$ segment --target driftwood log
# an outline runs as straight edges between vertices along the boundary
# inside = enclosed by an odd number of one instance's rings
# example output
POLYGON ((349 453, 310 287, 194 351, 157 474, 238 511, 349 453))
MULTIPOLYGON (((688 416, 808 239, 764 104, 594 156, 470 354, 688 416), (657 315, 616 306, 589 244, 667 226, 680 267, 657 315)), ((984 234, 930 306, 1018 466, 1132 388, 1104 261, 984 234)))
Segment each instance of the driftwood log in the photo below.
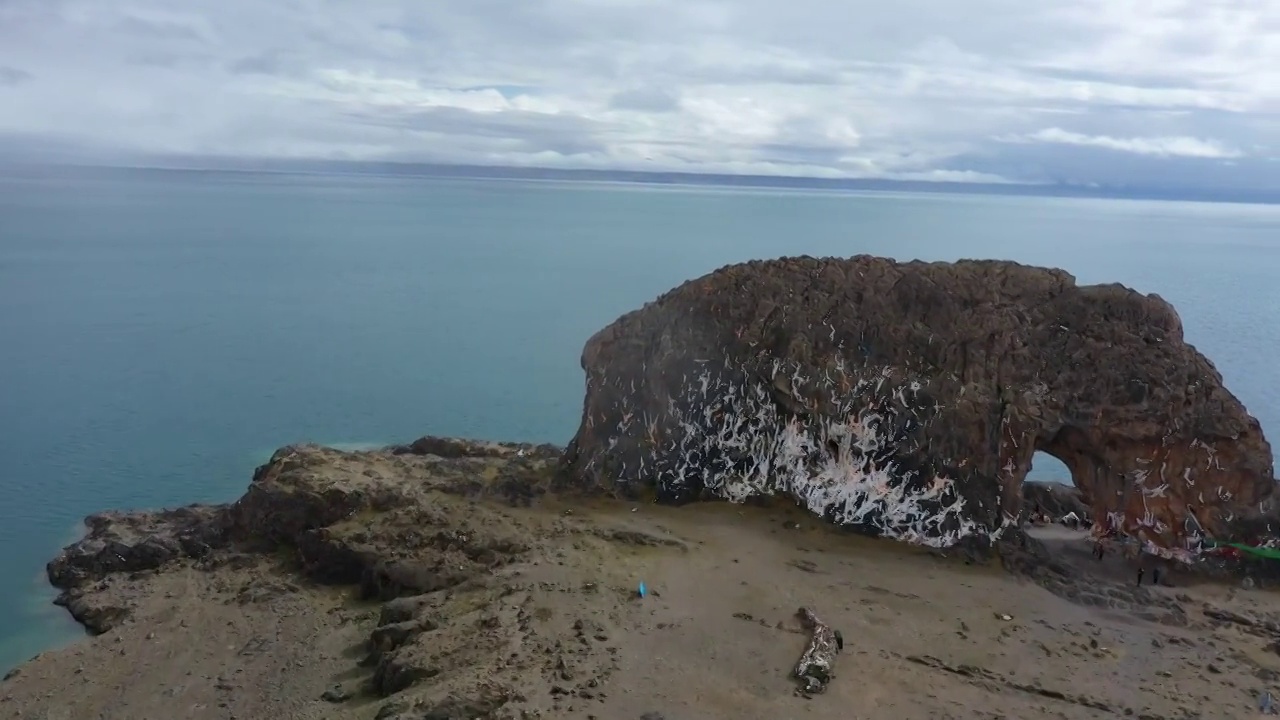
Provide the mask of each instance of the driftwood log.
POLYGON ((803 627, 811 633, 810 639, 794 671, 795 677, 801 682, 801 691, 807 694, 815 694, 823 692, 833 676, 832 670, 835 657, 842 647, 843 643, 839 633, 823 622, 809 608, 800 608, 797 613, 803 627))

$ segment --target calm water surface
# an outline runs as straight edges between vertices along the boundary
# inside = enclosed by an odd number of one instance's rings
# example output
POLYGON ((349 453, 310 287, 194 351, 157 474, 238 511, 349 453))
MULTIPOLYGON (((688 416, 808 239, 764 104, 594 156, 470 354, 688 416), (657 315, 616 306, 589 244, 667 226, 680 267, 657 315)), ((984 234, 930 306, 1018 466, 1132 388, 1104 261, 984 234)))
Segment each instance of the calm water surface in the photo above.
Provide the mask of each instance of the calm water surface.
MULTIPOLYGON (((872 253, 903 259, 1006 258, 1067 268, 1083 282, 1119 282, 1166 297, 1180 309, 1189 339, 1214 359, 1230 386, 1271 431, 1280 431, 1280 371, 1272 361, 1280 347, 1280 207, 1147 202, 639 187, 618 185, 117 171, 86 176, 0 179, 0 576, 0 669, 75 635, 44 587, 42 564, 79 533, 79 518, 92 511, 232 500, 273 448, 287 443, 380 444, 431 433, 564 443, 576 427, 584 387, 577 354, 589 334, 673 286, 729 262, 788 254, 841 255, 872 253)), ((1042 462, 1035 471, 1040 478, 1064 477, 1062 466, 1042 462)))

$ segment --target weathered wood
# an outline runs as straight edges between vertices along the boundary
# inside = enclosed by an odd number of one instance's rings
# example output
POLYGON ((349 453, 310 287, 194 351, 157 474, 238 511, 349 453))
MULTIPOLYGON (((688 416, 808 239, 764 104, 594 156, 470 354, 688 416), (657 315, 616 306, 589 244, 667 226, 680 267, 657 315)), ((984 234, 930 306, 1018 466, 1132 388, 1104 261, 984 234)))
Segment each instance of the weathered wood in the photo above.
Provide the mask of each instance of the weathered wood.
POLYGON ((835 657, 843 645, 839 633, 824 623, 809 608, 800 608, 797 613, 800 618, 802 626, 811 633, 810 639, 794 671, 795 676, 802 684, 801 691, 809 695, 823 692, 833 676, 832 670, 835 657))

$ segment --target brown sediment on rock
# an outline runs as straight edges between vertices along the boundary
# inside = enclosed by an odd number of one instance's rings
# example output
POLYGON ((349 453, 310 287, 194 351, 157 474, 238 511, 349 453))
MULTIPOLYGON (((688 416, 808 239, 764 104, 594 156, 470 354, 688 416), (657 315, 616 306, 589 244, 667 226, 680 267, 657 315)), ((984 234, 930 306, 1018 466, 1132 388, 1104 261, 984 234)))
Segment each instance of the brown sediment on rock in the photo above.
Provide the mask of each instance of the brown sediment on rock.
POLYGON ((998 261, 906 262, 859 255, 848 259, 787 258, 728 266, 680 286, 598 332, 581 354, 588 383, 582 422, 566 453, 566 470, 577 483, 625 493, 650 484, 666 502, 711 497, 739 500, 777 493, 794 495, 813 512, 860 531, 945 547, 968 537, 997 537, 1021 511, 1023 481, 1037 449, 1064 461, 1096 520, 1164 548, 1182 549, 1197 527, 1215 538, 1234 538, 1256 533, 1276 515, 1272 452, 1257 421, 1227 389, 1212 363, 1184 340, 1179 316, 1165 300, 1115 284, 1081 286, 1066 272, 998 261))

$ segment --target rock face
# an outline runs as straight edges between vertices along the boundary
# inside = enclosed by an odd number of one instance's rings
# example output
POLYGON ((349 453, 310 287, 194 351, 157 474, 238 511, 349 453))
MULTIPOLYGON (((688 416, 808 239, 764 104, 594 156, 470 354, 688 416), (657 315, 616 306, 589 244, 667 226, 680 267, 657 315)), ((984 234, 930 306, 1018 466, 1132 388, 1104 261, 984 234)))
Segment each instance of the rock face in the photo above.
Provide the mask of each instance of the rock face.
POLYGON ((578 483, 625 491, 654 485, 661 500, 680 502, 706 496, 736 500, 778 493, 791 494, 815 513, 865 532, 933 545, 949 545, 968 537, 998 537, 1020 512, 1022 482, 1037 449, 1063 460, 1091 508, 1090 516, 1177 553, 1197 524, 1215 538, 1238 535, 1270 515, 1275 488, 1272 452, 1257 422, 1225 387, 1213 364, 1184 341, 1179 316, 1165 300, 1117 285, 1079 286, 1068 273, 1005 262, 907 263, 860 255, 849 259, 790 258, 729 266, 679 287, 595 334, 582 352, 587 388, 582 423, 565 456, 565 468, 578 483))
MULTIPOLYGON (((619 666, 617 641, 654 612, 654 605, 633 602, 634 566, 611 558, 681 557, 689 548, 667 531, 651 532, 646 518, 621 507, 592 514, 587 504, 574 512, 544 495, 559 472, 560 447, 427 437, 403 446, 351 453, 307 444, 284 447, 256 471, 246 494, 231 504, 149 512, 99 514, 86 519, 87 533, 46 566, 50 581, 63 591, 58 600, 94 634, 113 633, 107 647, 112 663, 125 655, 151 675, 130 674, 130 683, 176 688, 155 705, 155 693, 125 694, 110 673, 100 667, 77 678, 99 686, 80 695, 80 706, 54 698, 50 717, 96 717, 113 708, 123 717, 168 718, 173 705, 221 708, 222 717, 374 717, 390 720, 512 720, 529 717, 569 717, 575 703, 595 702, 619 666), (171 650, 174 633, 210 647, 171 650), (124 694, 136 704, 122 710, 124 694)), ((66 658, 77 671, 89 664, 77 654, 66 658)), ((11 712, 7 704, 4 716, 45 717, 47 713, 11 712)), ((41 703, 55 696, 34 684, 41 703)))
POLYGON ((129 608, 102 604, 94 595, 113 575, 151 572, 181 560, 194 560, 209 564, 226 563, 240 553, 292 553, 307 576, 322 583, 360 585, 363 597, 382 600, 451 587, 468 579, 480 568, 491 567, 525 551, 520 542, 504 537, 498 527, 481 534, 425 536, 423 528, 449 525, 420 496, 431 491, 464 497, 493 496, 515 505, 525 505, 548 485, 561 453, 560 448, 430 437, 377 452, 347 453, 315 445, 291 445, 276 451, 270 461, 256 469, 246 495, 229 505, 196 505, 170 510, 131 513, 109 512, 86 517, 86 536, 66 548, 46 566, 48 579, 61 593, 56 602, 64 607, 93 634, 104 633, 129 617, 129 608), (354 520, 378 517, 376 534, 354 520), (416 549, 431 561, 406 561, 402 556, 416 549), (370 468, 370 457, 391 469, 387 476, 370 468), (406 483, 405 476, 418 475, 418 483, 406 483))
POLYGON ((7 718, 117 718, 171 720, 175 707, 211 717, 412 720, 514 720, 574 718, 874 718, 1192 716, 1203 706, 1231 719, 1250 716, 1251 694, 1240 692, 1240 678, 1274 679, 1275 603, 1263 592, 1226 599, 1218 589, 1182 588, 1214 602, 1201 616, 1196 598, 1119 579, 1097 561, 1074 539, 1049 546, 1011 532, 1001 538, 1001 562, 1034 585, 967 568, 966 552, 911 552, 849 537, 792 508, 756 509, 709 503, 679 510, 543 491, 553 486, 562 454, 557 448, 427 438, 399 448, 351 452, 301 445, 283 449, 257 471, 247 493, 234 504, 91 517, 88 532, 48 566, 69 608, 103 636, 44 654, 2 678, 0 716, 7 718), (810 693, 829 688, 838 703, 795 698, 791 675, 810 693), (1048 681, 1028 679, 1025 668, 1053 666, 1048 681), (885 691, 866 698, 857 690, 868 683, 885 691), (1036 585, 1078 604, 1071 609, 1036 585), (808 610, 790 615, 800 595, 808 610), (882 713, 886 693, 896 705, 882 713))
POLYGON ((1024 509, 1032 513, 1038 508, 1056 521, 1073 512, 1084 521, 1091 520, 1090 509, 1078 488, 1060 483, 1025 482, 1023 486, 1023 495, 1024 509))

